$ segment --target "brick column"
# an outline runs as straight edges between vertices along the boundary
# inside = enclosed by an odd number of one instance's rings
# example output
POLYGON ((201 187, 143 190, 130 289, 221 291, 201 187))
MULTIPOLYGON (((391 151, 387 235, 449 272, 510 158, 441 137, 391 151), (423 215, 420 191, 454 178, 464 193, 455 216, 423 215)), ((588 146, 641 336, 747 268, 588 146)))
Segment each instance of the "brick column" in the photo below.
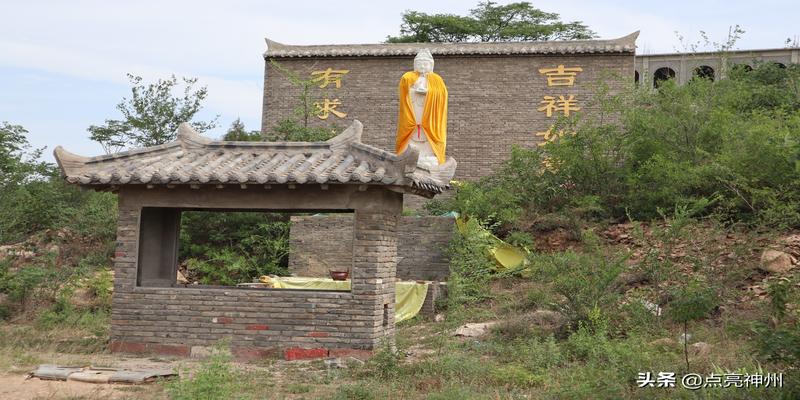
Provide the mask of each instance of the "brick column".
POLYGON ((110 334, 112 343, 123 338, 125 328, 130 322, 130 316, 124 310, 129 307, 131 302, 137 302, 130 295, 136 287, 138 246, 140 209, 129 201, 121 192, 119 196, 118 207, 117 235, 113 266, 114 276, 114 288, 112 296, 111 330, 110 334))
POLYGON ((357 210, 355 214, 355 222, 353 252, 352 293, 356 302, 364 311, 364 317, 368 318, 365 331, 369 334, 367 343, 362 343, 367 347, 376 348, 384 337, 393 338, 394 332, 395 290, 397 251, 397 230, 398 214, 390 211, 370 212, 357 210))

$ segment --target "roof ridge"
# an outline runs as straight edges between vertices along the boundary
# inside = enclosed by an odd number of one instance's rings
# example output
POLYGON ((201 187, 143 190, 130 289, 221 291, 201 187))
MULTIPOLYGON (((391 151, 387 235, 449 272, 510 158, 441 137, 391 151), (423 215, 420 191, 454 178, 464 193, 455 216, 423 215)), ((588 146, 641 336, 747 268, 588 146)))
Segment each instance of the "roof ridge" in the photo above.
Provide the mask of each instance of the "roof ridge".
POLYGON ((623 37, 607 39, 536 41, 482 42, 442 42, 420 43, 387 43, 353 44, 303 45, 289 45, 265 38, 267 49, 263 54, 265 58, 274 57, 316 57, 339 56, 385 56, 414 55, 419 50, 426 47, 434 55, 506 54, 596 53, 608 53, 635 52, 635 43, 640 31, 636 31, 623 37))
POLYGON ((53 152, 67 182, 96 187, 113 187, 119 185, 159 185, 238 184, 242 185, 257 184, 313 183, 395 185, 404 191, 430 197, 448 188, 448 179, 442 179, 432 172, 417 166, 418 153, 412 148, 399 155, 360 142, 363 125, 357 120, 344 131, 327 142, 240 142, 214 141, 199 134, 187 124, 182 124, 173 142, 126 152, 89 158, 70 153, 59 146, 53 152))

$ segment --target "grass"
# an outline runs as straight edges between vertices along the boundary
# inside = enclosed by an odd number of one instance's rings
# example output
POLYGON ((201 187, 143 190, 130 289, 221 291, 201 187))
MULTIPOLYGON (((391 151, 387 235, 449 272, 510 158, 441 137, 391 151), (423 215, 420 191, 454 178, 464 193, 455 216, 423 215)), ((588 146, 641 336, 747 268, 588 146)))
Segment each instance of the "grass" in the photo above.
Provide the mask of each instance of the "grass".
MULTIPOLYGON (((213 356, 201 362, 154 359, 141 361, 167 361, 180 370, 180 379, 138 387, 121 387, 119 391, 132 398, 283 399, 519 399, 584 398, 601 399, 790 398, 798 392, 797 372, 784 363, 772 362, 759 355, 752 326, 768 314, 768 300, 750 295, 744 288, 766 278, 753 266, 764 239, 745 232, 734 238, 735 246, 726 248, 708 237, 730 234, 692 225, 686 255, 673 260, 662 283, 667 286, 680 283, 683 275, 711 275, 720 288, 720 308, 689 324, 693 343, 700 341, 710 344, 709 354, 690 354, 691 372, 704 375, 729 371, 785 372, 786 390, 764 389, 737 390, 705 389, 701 390, 638 388, 635 382, 638 372, 686 372, 682 346, 677 342, 683 327, 665 316, 655 316, 642 305, 641 299, 655 300, 663 290, 646 281, 621 290, 613 284, 593 286, 591 264, 602 257, 616 261, 621 251, 637 251, 604 242, 596 254, 567 254, 559 252, 537 253, 527 278, 512 274, 489 280, 488 298, 466 304, 450 304, 442 322, 419 317, 397 325, 396 352, 386 345, 365 365, 351 363, 347 369, 327 369, 322 361, 288 362, 273 359, 244 365, 231 360, 223 342, 213 356), (449 332, 465 322, 500 321, 490 334, 477 338, 452 337, 449 332), (541 310, 574 313, 575 318, 553 319, 541 310), (575 281, 564 281, 563 276, 575 276, 575 281)), ((116 366, 121 357, 105 353, 110 315, 102 308, 79 308, 57 303, 44 311, 18 316, 10 321, 0 322, 0 372, 16 374, 25 373, 41 363, 116 366)), ((614 263, 598 264, 617 268, 614 263)))

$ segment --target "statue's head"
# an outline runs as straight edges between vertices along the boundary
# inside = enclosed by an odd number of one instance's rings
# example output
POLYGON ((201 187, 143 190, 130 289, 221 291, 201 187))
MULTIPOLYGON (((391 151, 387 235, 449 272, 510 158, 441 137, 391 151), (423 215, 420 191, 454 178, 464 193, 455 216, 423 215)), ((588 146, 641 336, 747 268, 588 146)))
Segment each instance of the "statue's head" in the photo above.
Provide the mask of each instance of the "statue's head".
POLYGON ((433 57, 431 53, 428 49, 421 49, 417 54, 414 60, 414 71, 422 74, 426 74, 433 71, 434 67, 434 61, 433 57))

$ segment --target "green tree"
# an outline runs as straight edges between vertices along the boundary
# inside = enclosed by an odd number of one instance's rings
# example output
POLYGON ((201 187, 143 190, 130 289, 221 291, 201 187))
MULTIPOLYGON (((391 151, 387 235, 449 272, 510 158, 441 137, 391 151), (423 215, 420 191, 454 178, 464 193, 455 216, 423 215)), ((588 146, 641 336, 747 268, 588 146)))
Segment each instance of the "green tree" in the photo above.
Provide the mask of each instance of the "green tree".
POLYGON ((451 14, 428 14, 416 11, 403 12, 400 36, 388 36, 387 43, 428 42, 495 42, 518 41, 570 40, 594 38, 596 34, 580 21, 562 22, 558 14, 546 12, 534 7, 528 2, 518 2, 502 5, 489 1, 478 3, 477 8, 471 9, 468 17, 451 14))
POLYGON ((0 124, 0 188, 6 188, 11 185, 21 182, 30 175, 35 173, 42 174, 46 173, 47 165, 43 163, 35 161, 41 155, 42 149, 33 149, 32 151, 26 136, 28 132, 25 128, 19 125, 14 125, 5 121, 0 124))
POLYGON ((207 90, 205 86, 195 89, 196 78, 182 78, 183 89, 181 97, 173 94, 179 87, 178 79, 174 75, 165 80, 159 79, 156 83, 144 84, 142 77, 128 74, 129 79, 132 85, 130 98, 124 98, 116 107, 122 114, 123 120, 106 120, 103 126, 92 125, 88 129, 91 139, 99 142, 107 153, 113 153, 129 147, 146 147, 166 143, 175 139, 177 129, 180 123, 189 122, 196 131, 203 132, 216 127, 216 118, 208 122, 192 120, 197 113, 202 108, 201 103, 207 96, 207 90))
POLYGON ((717 295, 713 287, 710 287, 707 282, 692 281, 687 284, 678 287, 672 291, 673 300, 669 303, 668 314, 675 322, 683 323, 683 336, 684 354, 687 371, 690 369, 688 354, 688 321, 697 320, 704 318, 717 307, 718 303, 717 295))
POLYGON ((223 140, 228 141, 259 141, 263 140, 260 131, 253 130, 248 132, 244 124, 239 117, 231 124, 231 126, 223 137, 223 140))
POLYGON ((327 140, 337 135, 342 130, 334 124, 327 126, 316 126, 311 124, 312 119, 319 115, 319 109, 315 104, 318 100, 315 96, 314 90, 319 84, 311 79, 305 79, 295 72, 282 65, 273 59, 269 61, 274 69, 283 75, 291 84, 299 89, 299 94, 291 116, 279 121, 277 125, 273 127, 271 131, 266 133, 265 138, 269 141, 303 141, 310 142, 327 140))

